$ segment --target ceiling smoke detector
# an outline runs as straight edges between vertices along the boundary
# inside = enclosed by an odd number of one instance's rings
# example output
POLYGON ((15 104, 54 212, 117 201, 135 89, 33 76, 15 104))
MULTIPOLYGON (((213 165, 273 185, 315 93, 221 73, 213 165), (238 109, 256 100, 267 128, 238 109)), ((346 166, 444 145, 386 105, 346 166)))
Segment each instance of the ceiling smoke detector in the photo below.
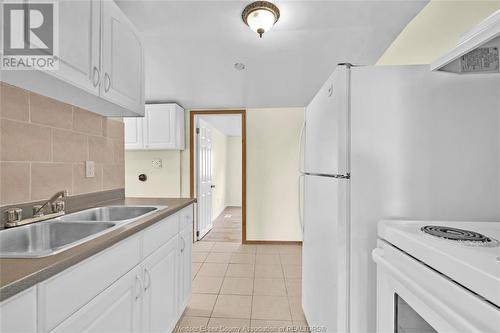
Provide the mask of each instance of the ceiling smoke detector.
POLYGON ((242 18, 245 24, 246 24, 262 38, 263 34, 271 29, 278 20, 280 16, 280 12, 277 6, 270 2, 266 1, 256 1, 246 6, 242 13, 242 18))
POLYGON ((236 70, 240 71, 245 69, 245 64, 241 63, 235 63, 234 66, 236 70))

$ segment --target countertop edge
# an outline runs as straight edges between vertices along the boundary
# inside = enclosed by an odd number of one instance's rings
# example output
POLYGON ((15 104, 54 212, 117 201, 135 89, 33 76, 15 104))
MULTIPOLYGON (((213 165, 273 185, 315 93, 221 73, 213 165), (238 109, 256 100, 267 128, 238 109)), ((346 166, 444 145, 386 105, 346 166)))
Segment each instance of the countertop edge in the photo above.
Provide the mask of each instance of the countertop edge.
MULTIPOLYGON (((196 199, 184 198, 178 198, 186 201, 172 207, 163 208, 157 212, 126 225, 120 227, 112 231, 108 234, 104 234, 60 253, 75 252, 75 254, 62 259, 42 269, 27 275, 4 286, 0 287, 0 303, 8 299, 69 268, 113 246, 123 240, 139 232, 173 214, 196 202, 196 199), (86 249, 79 253, 77 249, 95 242, 96 244, 90 249, 86 249)), ((120 202, 137 199, 147 201, 148 198, 127 198, 124 200, 119 200, 120 202)), ((113 204, 113 201, 105 203, 109 205, 113 204)))

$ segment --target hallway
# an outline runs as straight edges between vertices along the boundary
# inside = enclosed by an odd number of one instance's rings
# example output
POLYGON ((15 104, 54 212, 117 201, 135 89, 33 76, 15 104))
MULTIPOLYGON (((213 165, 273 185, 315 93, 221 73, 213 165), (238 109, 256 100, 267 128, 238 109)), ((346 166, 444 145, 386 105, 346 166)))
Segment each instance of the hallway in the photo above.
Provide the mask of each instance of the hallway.
POLYGON ((242 207, 226 207, 222 212, 215 220, 212 230, 208 232, 201 240, 202 241, 221 242, 242 243, 242 207))

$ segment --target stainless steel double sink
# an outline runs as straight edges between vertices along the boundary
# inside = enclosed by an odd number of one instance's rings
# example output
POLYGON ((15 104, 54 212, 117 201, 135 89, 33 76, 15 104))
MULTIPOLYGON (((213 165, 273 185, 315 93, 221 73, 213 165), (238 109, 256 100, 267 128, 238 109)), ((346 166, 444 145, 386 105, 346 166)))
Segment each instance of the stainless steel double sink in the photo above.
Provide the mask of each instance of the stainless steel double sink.
POLYGON ((147 215, 151 214, 166 206, 109 206, 103 207, 92 208, 60 217, 55 219, 0 231, 0 258, 32 258, 50 256, 95 238, 120 226, 134 221, 147 215))

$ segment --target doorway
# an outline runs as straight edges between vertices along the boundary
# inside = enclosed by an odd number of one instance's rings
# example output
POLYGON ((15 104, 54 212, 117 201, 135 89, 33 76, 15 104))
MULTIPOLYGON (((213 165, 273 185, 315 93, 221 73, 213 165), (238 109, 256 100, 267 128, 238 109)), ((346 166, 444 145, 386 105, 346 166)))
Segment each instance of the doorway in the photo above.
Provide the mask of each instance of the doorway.
POLYGON ((212 110, 208 111, 190 111, 190 196, 197 199, 195 234, 195 240, 222 242, 244 243, 246 239, 246 128, 245 110, 212 110))

